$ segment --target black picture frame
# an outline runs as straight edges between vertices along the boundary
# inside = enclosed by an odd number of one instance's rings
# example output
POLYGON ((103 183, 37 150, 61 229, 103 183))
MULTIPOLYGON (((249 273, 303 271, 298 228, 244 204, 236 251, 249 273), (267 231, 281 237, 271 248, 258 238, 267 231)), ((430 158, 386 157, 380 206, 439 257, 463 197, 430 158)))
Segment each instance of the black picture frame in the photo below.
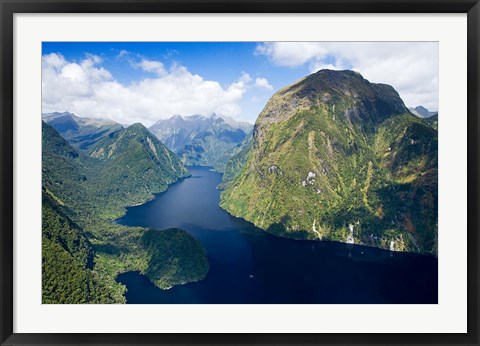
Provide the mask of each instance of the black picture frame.
POLYGON ((173 345, 215 344, 236 345, 271 344, 374 345, 478 345, 479 313, 479 260, 478 251, 480 247, 478 234, 479 150, 480 61, 479 27, 480 7, 479 0, 321 0, 243 0, 202 0, 198 1, 188 0, 138 0, 88 0, 80 1, 52 0, 28 1, 0 0, 1 22, 1 72, 0 97, 1 101, 0 134, 0 189, 1 193, 0 220, 1 224, 0 241, 1 246, 0 261, 1 278, 0 293, 0 341, 2 345, 173 345), (107 334, 22 334, 13 332, 13 231, 14 227, 13 220, 13 183, 15 176, 13 169, 14 152, 13 143, 13 17, 15 13, 467 13, 468 69, 468 127, 467 134, 468 150, 468 302, 468 332, 464 334, 324 334, 107 334))

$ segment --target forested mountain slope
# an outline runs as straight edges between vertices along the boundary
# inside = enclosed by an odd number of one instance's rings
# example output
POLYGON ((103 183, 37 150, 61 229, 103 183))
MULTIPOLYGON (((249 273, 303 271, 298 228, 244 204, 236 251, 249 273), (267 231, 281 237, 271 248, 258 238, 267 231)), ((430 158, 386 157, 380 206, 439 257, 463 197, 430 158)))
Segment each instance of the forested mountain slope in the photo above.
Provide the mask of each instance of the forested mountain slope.
POLYGON ((112 219, 123 214, 125 206, 152 198, 152 193, 163 191, 173 182, 189 174, 181 162, 149 133, 147 129, 140 125, 127 128, 99 142, 95 147, 97 157, 92 157, 74 148, 53 128, 42 122, 42 236, 43 254, 42 258, 43 288, 42 299, 44 303, 101 303, 124 302, 124 286, 115 282, 115 277, 120 273, 130 270, 138 270, 145 273, 161 288, 167 288, 177 284, 204 279, 209 267, 205 251, 197 241, 187 233, 181 230, 150 231, 140 228, 129 228, 112 223, 112 219), (102 148, 106 151, 106 156, 98 155, 102 148))
POLYGON ((253 142, 250 147, 234 156, 227 165, 233 167, 225 176, 220 205, 232 214, 246 219, 268 232, 287 237, 330 240, 362 244, 400 251, 408 251, 437 254, 438 185, 438 137, 437 130, 409 112, 397 93, 391 86, 371 83, 355 72, 322 70, 276 92, 268 102, 256 121, 253 133, 253 142))

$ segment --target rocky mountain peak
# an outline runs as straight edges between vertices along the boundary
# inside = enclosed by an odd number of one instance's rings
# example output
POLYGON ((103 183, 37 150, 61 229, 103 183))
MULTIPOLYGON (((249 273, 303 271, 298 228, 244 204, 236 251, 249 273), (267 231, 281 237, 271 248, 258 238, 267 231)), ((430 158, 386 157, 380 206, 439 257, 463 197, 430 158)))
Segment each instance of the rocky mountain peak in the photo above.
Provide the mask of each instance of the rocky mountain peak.
POLYGON ((414 108, 412 107, 409 108, 409 111, 413 114, 421 118, 428 118, 433 116, 438 115, 438 112, 431 111, 423 106, 422 107, 421 105, 414 108))
POLYGON ((260 115, 259 120, 269 123, 285 120, 302 109, 307 109, 313 106, 323 108, 335 115, 338 120, 343 119, 350 123, 359 123, 366 122, 370 124, 376 124, 393 115, 408 113, 407 108, 394 88, 388 85, 371 83, 359 73, 354 71, 337 71, 324 69, 312 74, 277 92, 269 101, 260 115))

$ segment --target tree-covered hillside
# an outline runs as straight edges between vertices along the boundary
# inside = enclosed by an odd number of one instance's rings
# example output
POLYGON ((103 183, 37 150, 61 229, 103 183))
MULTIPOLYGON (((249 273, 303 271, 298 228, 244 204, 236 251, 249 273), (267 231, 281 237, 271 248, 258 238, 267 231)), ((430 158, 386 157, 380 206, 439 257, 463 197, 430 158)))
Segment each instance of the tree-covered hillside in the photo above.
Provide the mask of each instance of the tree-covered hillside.
POLYGON ((152 193, 163 191, 175 180, 187 176, 188 172, 179 160, 160 143, 142 125, 120 131, 124 134, 121 140, 114 136, 99 142, 95 148, 97 155, 102 147, 112 151, 111 157, 92 157, 75 149, 50 126, 42 123, 42 155, 43 223, 42 298, 44 303, 101 303, 124 302, 124 287, 115 281, 117 274, 131 270, 139 270, 147 275, 162 288, 203 279, 208 271, 208 262, 205 252, 199 243, 184 231, 150 231, 140 228, 129 228, 112 223, 112 219, 123 214, 125 206, 146 201, 152 197, 152 193), (146 243, 142 240, 145 232, 149 232, 151 243, 146 243), (159 272, 152 271, 150 263, 154 263, 159 272))
POLYGON ((331 240, 363 244, 401 251, 410 251, 435 254, 437 250, 438 187, 437 176, 437 130, 409 112, 395 90, 387 85, 370 83, 356 72, 321 70, 279 91, 270 99, 257 120, 253 133, 253 142, 248 152, 240 152, 230 160, 224 182, 220 205, 232 214, 246 219, 268 232, 287 237, 331 240))
POLYGON ((102 212, 106 218, 113 218, 121 216, 115 211, 122 209, 126 205, 135 205, 140 204, 152 198, 152 192, 161 192, 166 190, 168 185, 179 179, 191 175, 176 155, 167 148, 141 124, 133 124, 127 128, 112 134, 100 141, 86 153, 97 162, 102 171, 95 175, 94 182, 103 198, 108 200, 109 208, 104 208, 102 212))

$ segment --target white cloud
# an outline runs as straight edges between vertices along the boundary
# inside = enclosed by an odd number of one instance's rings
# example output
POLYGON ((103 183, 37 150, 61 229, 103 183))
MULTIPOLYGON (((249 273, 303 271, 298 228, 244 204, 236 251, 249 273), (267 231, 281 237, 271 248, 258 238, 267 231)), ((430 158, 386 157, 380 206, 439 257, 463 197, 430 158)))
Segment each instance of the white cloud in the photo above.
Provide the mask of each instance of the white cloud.
POLYGON ((261 44, 256 47, 256 53, 266 55, 279 65, 294 67, 303 64, 313 58, 325 54, 326 50, 323 46, 315 43, 293 42, 271 42, 261 44))
POLYGON ((92 56, 87 56, 81 63, 69 62, 60 54, 52 53, 42 57, 42 101, 43 109, 52 110, 52 107, 58 110, 68 110, 71 105, 79 101, 83 98, 88 98, 93 96, 93 92, 92 85, 104 82, 109 81, 113 78, 108 71, 101 67, 95 67, 99 59, 92 56))
POLYGON ((154 77, 144 79, 129 85, 124 85, 115 80, 108 70, 100 66, 102 60, 96 56, 88 55, 80 62, 67 61, 61 54, 51 54, 42 56, 42 112, 65 111, 70 111, 80 116, 102 118, 109 118, 121 123, 127 123, 140 122, 147 126, 162 118, 170 117, 175 114, 189 115, 194 114, 209 115, 213 113, 234 117, 238 117, 241 113, 240 103, 248 88, 252 86, 251 77, 244 71, 237 80, 228 85, 223 87, 216 81, 210 81, 188 71, 186 67, 174 63, 167 71, 162 64, 155 61, 145 59, 141 60, 138 67, 158 75, 154 77))
POLYGON ((155 73, 156 74, 160 76, 166 75, 166 71, 162 62, 153 60, 142 59, 139 63, 136 64, 136 66, 147 72, 155 73))
POLYGON ((271 42, 257 45, 256 54, 264 55, 277 65, 282 66, 294 67, 309 63, 309 69, 312 73, 324 68, 340 70, 347 69, 352 69, 361 73, 364 77, 372 82, 390 84, 397 90, 407 106, 423 105, 432 110, 438 110, 438 43, 434 42, 271 42))
POLYGON ((66 64, 66 61, 62 55, 60 54, 51 53, 43 56, 43 62, 52 67, 53 68, 59 68, 66 64))
POLYGON ((251 81, 252 79, 250 75, 244 71, 243 70, 240 77, 239 80, 240 81, 244 83, 247 83, 251 81))
POLYGON ((262 77, 257 77, 255 81, 255 86, 260 88, 264 88, 268 90, 273 90, 273 86, 269 84, 268 80, 267 79, 262 77))
POLYGON ((130 52, 126 50, 120 50, 120 51, 117 56, 117 59, 120 59, 130 54, 130 52))

